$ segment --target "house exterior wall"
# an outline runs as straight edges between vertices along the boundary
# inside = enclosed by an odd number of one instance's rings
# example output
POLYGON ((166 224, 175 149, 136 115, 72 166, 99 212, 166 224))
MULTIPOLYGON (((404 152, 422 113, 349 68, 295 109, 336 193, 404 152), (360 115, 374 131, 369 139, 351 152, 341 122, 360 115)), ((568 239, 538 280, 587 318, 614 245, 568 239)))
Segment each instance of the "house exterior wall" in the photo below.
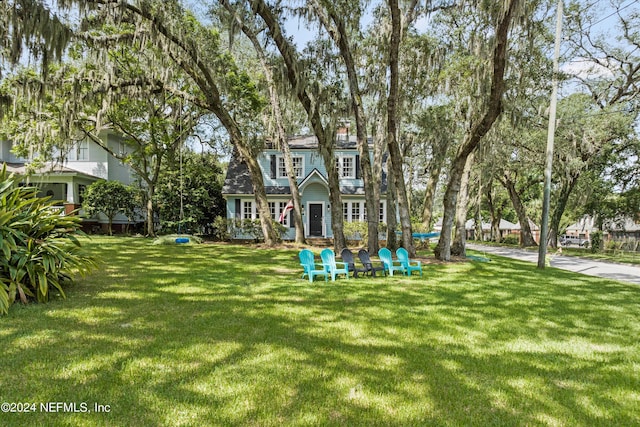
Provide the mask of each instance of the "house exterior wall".
POLYGON ((26 160, 23 158, 17 156, 11 152, 12 145, 13 145, 11 141, 4 140, 0 142, 0 161, 10 163, 24 163, 26 160))
MULTIPOLYGON (((317 147, 307 143, 302 147, 293 143, 289 145, 294 162, 294 167, 300 170, 297 179, 301 196, 302 216, 306 237, 333 237, 331 212, 326 169, 322 156, 317 152, 317 147)), ((360 176, 359 155, 354 141, 349 148, 335 149, 335 156, 340 176, 339 182, 342 193, 343 205, 348 210, 344 213, 346 221, 365 221, 364 183, 360 176)), ((265 149, 257 158, 266 190, 273 218, 277 221, 282 210, 291 197, 282 152, 275 149, 265 149)), ((257 219, 255 212, 255 200, 248 184, 248 175, 238 182, 238 169, 231 166, 224 184, 230 186, 223 194, 227 202, 227 219, 257 219), (234 193, 233 189, 243 189, 234 193)), ((295 238, 295 230, 291 223, 291 216, 287 215, 285 222, 286 231, 283 237, 287 241, 295 238)), ((381 210, 386 223, 386 204, 383 191, 381 210)), ((253 236, 231 233, 233 238, 249 239, 253 236)))
MULTIPOLYGON (((119 181, 127 185, 129 185, 133 183, 135 179, 132 169, 116 158, 108 154, 107 158, 108 176, 107 180, 114 180, 119 181)), ((118 135, 110 134, 108 136, 108 145, 113 152, 118 153, 128 153, 128 148, 126 144, 124 144, 124 139, 118 135)))
MULTIPOLYGON (((135 177, 131 168, 109 154, 104 148, 92 141, 86 140, 75 145, 65 154, 63 165, 49 165, 38 173, 24 177, 26 182, 39 188, 39 197, 49 196, 54 200, 65 206, 65 211, 70 212, 80 208, 82 203, 82 195, 84 190, 98 179, 115 180, 128 185, 134 182, 135 177)), ((0 162, 23 164, 28 163, 28 159, 18 158, 11 151, 12 141, 0 141, 0 162)), ((105 139, 111 150, 115 152, 126 150, 122 137, 109 133, 105 133, 100 136, 105 139)), ((114 219, 114 224, 125 224, 130 222, 126 216, 119 214, 114 219)), ((107 218, 99 213, 94 219, 101 223, 107 223, 107 218)), ((80 209, 80 215, 85 214, 80 209)))

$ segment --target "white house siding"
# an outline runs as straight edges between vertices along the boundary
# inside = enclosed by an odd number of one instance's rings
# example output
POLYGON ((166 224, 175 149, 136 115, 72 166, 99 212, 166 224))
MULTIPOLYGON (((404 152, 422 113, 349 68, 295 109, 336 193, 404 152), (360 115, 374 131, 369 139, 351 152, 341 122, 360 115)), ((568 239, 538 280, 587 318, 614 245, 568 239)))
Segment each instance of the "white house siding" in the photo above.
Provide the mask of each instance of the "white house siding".
POLYGON ((15 156, 11 151, 13 143, 10 141, 0 141, 0 161, 10 163, 24 163, 25 159, 15 156))
POLYGON ((87 156, 87 160, 77 160, 73 154, 69 156, 64 165, 69 168, 101 179, 109 179, 108 158, 108 154, 104 149, 93 142, 88 142, 87 147, 88 152, 87 156))
MULTIPOLYGON (((129 185, 133 183, 134 181, 132 170, 115 157, 108 155, 108 180, 114 180, 122 182, 124 184, 129 185)), ((108 140, 108 145, 113 152, 118 153, 125 147, 121 147, 122 140, 123 139, 116 135, 109 135, 108 140)))

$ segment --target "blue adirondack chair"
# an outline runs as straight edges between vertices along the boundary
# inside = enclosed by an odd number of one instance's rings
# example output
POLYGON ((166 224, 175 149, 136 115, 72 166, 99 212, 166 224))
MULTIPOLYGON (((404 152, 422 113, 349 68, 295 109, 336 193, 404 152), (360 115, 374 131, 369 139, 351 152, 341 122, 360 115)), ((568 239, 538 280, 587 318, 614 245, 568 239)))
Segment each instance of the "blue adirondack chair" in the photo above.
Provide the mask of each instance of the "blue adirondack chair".
POLYGON ((322 250, 320 255, 324 266, 326 271, 331 275, 332 281, 335 281, 336 275, 340 274, 344 274, 347 279, 349 278, 348 264, 343 262, 335 262, 335 254, 332 249, 326 249, 322 250), (339 269, 338 265, 343 266, 339 269))
POLYGON ((394 261, 392 258, 392 254, 390 250, 386 248, 381 248, 378 253, 380 259, 384 265, 386 272, 392 277, 395 271, 401 272, 402 274, 406 274, 406 271, 403 265, 398 261, 394 261))
POLYGON ((307 249, 302 249, 299 254, 300 264, 303 267, 304 271, 302 275, 303 279, 306 275, 312 283, 314 277, 320 275, 324 276, 326 282, 328 279, 328 273, 323 265, 315 263, 314 255, 311 251, 307 249))
POLYGON ((396 254, 399 261, 403 266, 410 277, 413 271, 419 271, 421 277, 423 273, 421 265, 421 261, 409 259, 408 251, 404 248, 399 248, 396 250, 396 254))

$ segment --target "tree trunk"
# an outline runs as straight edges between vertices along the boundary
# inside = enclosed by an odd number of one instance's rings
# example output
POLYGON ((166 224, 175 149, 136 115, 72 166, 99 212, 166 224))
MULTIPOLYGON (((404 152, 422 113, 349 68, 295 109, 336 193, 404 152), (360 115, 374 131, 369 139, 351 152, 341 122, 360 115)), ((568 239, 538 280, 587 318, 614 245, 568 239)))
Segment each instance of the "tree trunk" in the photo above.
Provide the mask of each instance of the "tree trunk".
POLYGON ((506 65, 506 56, 509 27, 515 10, 520 0, 511 0, 505 13, 496 29, 496 37, 493 59, 493 70, 490 93, 486 103, 486 110, 479 121, 471 125, 452 163, 449 175, 449 181, 444 198, 444 212, 443 225, 439 241, 435 251, 438 259, 449 262, 451 254, 451 239, 457 196, 460 189, 460 184, 467 158, 476 148, 481 140, 491 128, 493 124, 502 111, 502 98, 505 87, 504 76, 506 65))
POLYGON ((300 63, 296 52, 289 39, 284 36, 280 23, 264 0, 251 0, 251 7, 254 13, 262 18, 281 56, 286 67, 288 80, 294 90, 299 101, 306 112, 312 128, 318 140, 320 154, 323 158, 327 172, 332 218, 332 229, 334 236, 334 248, 337 253, 346 246, 343 229, 342 205, 337 172, 333 155, 333 146, 335 142, 335 126, 325 126, 320 115, 320 110, 316 104, 318 97, 311 93, 305 79, 301 74, 306 68, 300 63))
POLYGON ((426 184, 425 193, 423 203, 422 222, 427 230, 431 230, 433 223, 433 209, 435 193, 440 177, 441 168, 442 164, 441 163, 437 165, 433 165, 430 169, 428 178, 426 184))
POLYGON ((387 141, 395 183, 402 234, 402 245, 408 252, 410 256, 415 256, 416 251, 413 240, 408 199, 402 165, 403 160, 400 151, 399 144, 397 139, 398 127, 397 123, 398 115, 399 91, 399 48, 401 37, 401 18, 398 0, 389 0, 392 28, 389 55, 389 94, 387 108, 388 115, 387 120, 387 141))
POLYGON ((501 234, 499 226, 501 219, 502 209, 496 206, 493 200, 492 191, 492 181, 491 181, 487 190, 487 201, 489 208, 491 219, 491 240, 498 243, 501 242, 501 234))
POLYGON ((256 204, 256 210, 258 213, 264 238, 264 242, 266 246, 273 246, 277 243, 278 239, 277 235, 273 226, 273 222, 268 204, 264 182, 262 178, 262 171, 255 157, 243 156, 243 158, 249 170, 256 204))
POLYGON ((278 144, 282 152, 288 177, 289 186, 294 207, 292 211, 292 216, 295 229, 295 242, 299 244, 305 244, 304 228, 302 217, 302 204, 290 150, 284 128, 282 113, 280 106, 280 99, 271 69, 268 64, 268 61, 263 48, 256 35, 256 31, 248 26, 246 22, 238 16, 233 8, 228 1, 222 1, 223 6, 233 15, 236 22, 251 42, 259 58, 261 65, 268 87, 273 115, 275 121, 278 144))
POLYGON ((468 191, 472 165, 474 161, 474 156, 472 153, 467 159, 462 177, 460 191, 458 194, 458 198, 456 210, 456 233, 451 248, 451 255, 466 257, 466 250, 465 246, 466 240, 466 228, 465 226, 467 213, 468 199, 468 191))
POLYGON ((295 230, 295 242, 299 244, 305 244, 304 227, 301 213, 302 211, 302 204, 292 159, 288 142, 284 133, 284 129, 281 129, 282 133, 279 137, 281 149, 285 159, 285 166, 287 171, 292 200, 294 205, 294 208, 292 214, 295 230))
POLYGON ((355 118, 356 126, 357 145, 360 156, 360 170, 362 175, 365 197, 365 206, 367 221, 368 247, 370 251, 378 249, 378 236, 377 231, 378 225, 377 214, 378 210, 375 201, 373 190, 372 170, 366 131, 366 120, 356 68, 349 39, 349 35, 344 23, 344 17, 340 16, 332 9, 327 13, 317 1, 311 3, 321 21, 338 47, 346 68, 352 107, 355 118))
MULTIPOLYGON (((381 202, 381 189, 383 170, 382 164, 383 162, 385 143, 385 139, 384 120, 380 119, 376 119, 375 128, 372 133, 374 136, 374 149, 372 171, 372 187, 374 204, 379 207, 381 202)), ((376 239, 374 247, 369 247, 368 249, 370 253, 374 254, 378 252, 380 248, 380 244, 378 239, 376 239)), ((387 198, 387 226, 388 224, 388 209, 389 203, 387 198)), ((387 187, 388 185, 388 175, 387 173, 387 187)), ((386 193, 389 194, 388 188, 386 193)), ((378 230, 376 230, 376 234, 378 234, 378 230)))
POLYGON ((517 215, 521 226, 520 238, 522 247, 538 246, 533 236, 530 225, 529 218, 526 212, 526 208, 522 202, 520 195, 517 191, 515 184, 510 178, 507 172, 501 182, 509 194, 512 204, 517 215))
POLYGON ((482 184, 480 181, 478 184, 478 188, 476 204, 475 219, 475 240, 482 242, 484 239, 482 225, 481 205, 482 201, 482 184))
MULTIPOLYGON (((335 140, 332 136, 333 132, 330 133, 325 130, 324 140, 319 142, 320 153, 323 159, 327 173, 327 177, 329 188, 329 196, 331 208, 332 230, 334 237, 334 249, 335 253, 340 253, 346 246, 346 240, 344 236, 344 220, 343 215, 341 194, 339 184, 339 178, 333 149, 335 140)), ((330 129, 333 126, 329 125, 330 129)))
MULTIPOLYGON (((561 219, 564 212, 570 196, 577 182, 577 177, 571 177, 569 181, 564 183, 560 189, 560 193, 556 201, 556 205, 551 216, 550 221, 549 235, 546 238, 552 248, 557 248, 557 238, 559 231, 561 219)), ((541 235, 540 239, 541 245, 543 241, 541 235)))
POLYGON ((398 248, 398 241, 396 232, 397 228, 396 192, 395 177, 391 172, 392 165, 390 157, 387 160, 387 231, 387 240, 386 247, 393 251, 398 248))
POLYGON ((147 194, 146 213, 147 219, 146 223, 147 227, 147 236, 155 236, 154 219, 154 209, 153 198, 155 194, 155 186, 148 181, 147 182, 147 194))

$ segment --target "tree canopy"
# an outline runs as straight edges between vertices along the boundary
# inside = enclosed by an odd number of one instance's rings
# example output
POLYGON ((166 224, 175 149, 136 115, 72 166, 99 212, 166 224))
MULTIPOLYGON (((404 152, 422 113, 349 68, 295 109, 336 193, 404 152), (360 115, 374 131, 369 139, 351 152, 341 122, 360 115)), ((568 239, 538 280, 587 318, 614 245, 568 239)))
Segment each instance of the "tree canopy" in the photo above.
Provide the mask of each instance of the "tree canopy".
MULTIPOLYGON (((368 219, 377 217, 380 178, 384 164, 390 177, 387 245, 395 245, 396 205, 402 244, 413 254, 412 228, 429 226, 442 218, 442 233, 435 253, 443 260, 464 252, 464 221, 469 215, 497 222, 505 213, 523 224, 538 221, 544 144, 551 76, 551 38, 556 1, 396 1, 270 2, 259 0, 205 2, 196 14, 192 2, 147 0, 141 1, 80 0, 9 0, 1 4, 0 35, 3 41, 0 97, 4 134, 43 154, 81 137, 94 136, 106 125, 145 143, 130 158, 132 166, 150 158, 159 172, 163 159, 175 152, 207 116, 248 165, 266 244, 278 241, 270 218, 261 171, 255 159, 267 139, 285 140, 287 134, 312 132, 319 140, 319 153, 327 166, 335 249, 345 246, 339 185, 333 153, 337 123, 354 122, 361 159, 371 160, 362 162, 368 219), (305 28, 306 39, 295 39, 294 24, 305 28), (29 62, 31 67, 11 68, 29 62)), ((637 201, 639 179, 637 123, 640 68, 638 58, 640 15, 637 4, 611 1, 604 15, 600 5, 573 0, 567 3, 555 169, 553 175, 551 238, 562 232, 563 226, 585 214, 608 218, 632 216, 640 210, 637 201), (599 30, 604 24, 616 34, 612 38, 599 30)), ((370 220, 367 245, 377 251, 376 221, 370 220)), ((531 233, 524 229, 522 244, 535 244, 531 233)), ((159 180, 157 175, 146 173, 148 187, 159 180)))

